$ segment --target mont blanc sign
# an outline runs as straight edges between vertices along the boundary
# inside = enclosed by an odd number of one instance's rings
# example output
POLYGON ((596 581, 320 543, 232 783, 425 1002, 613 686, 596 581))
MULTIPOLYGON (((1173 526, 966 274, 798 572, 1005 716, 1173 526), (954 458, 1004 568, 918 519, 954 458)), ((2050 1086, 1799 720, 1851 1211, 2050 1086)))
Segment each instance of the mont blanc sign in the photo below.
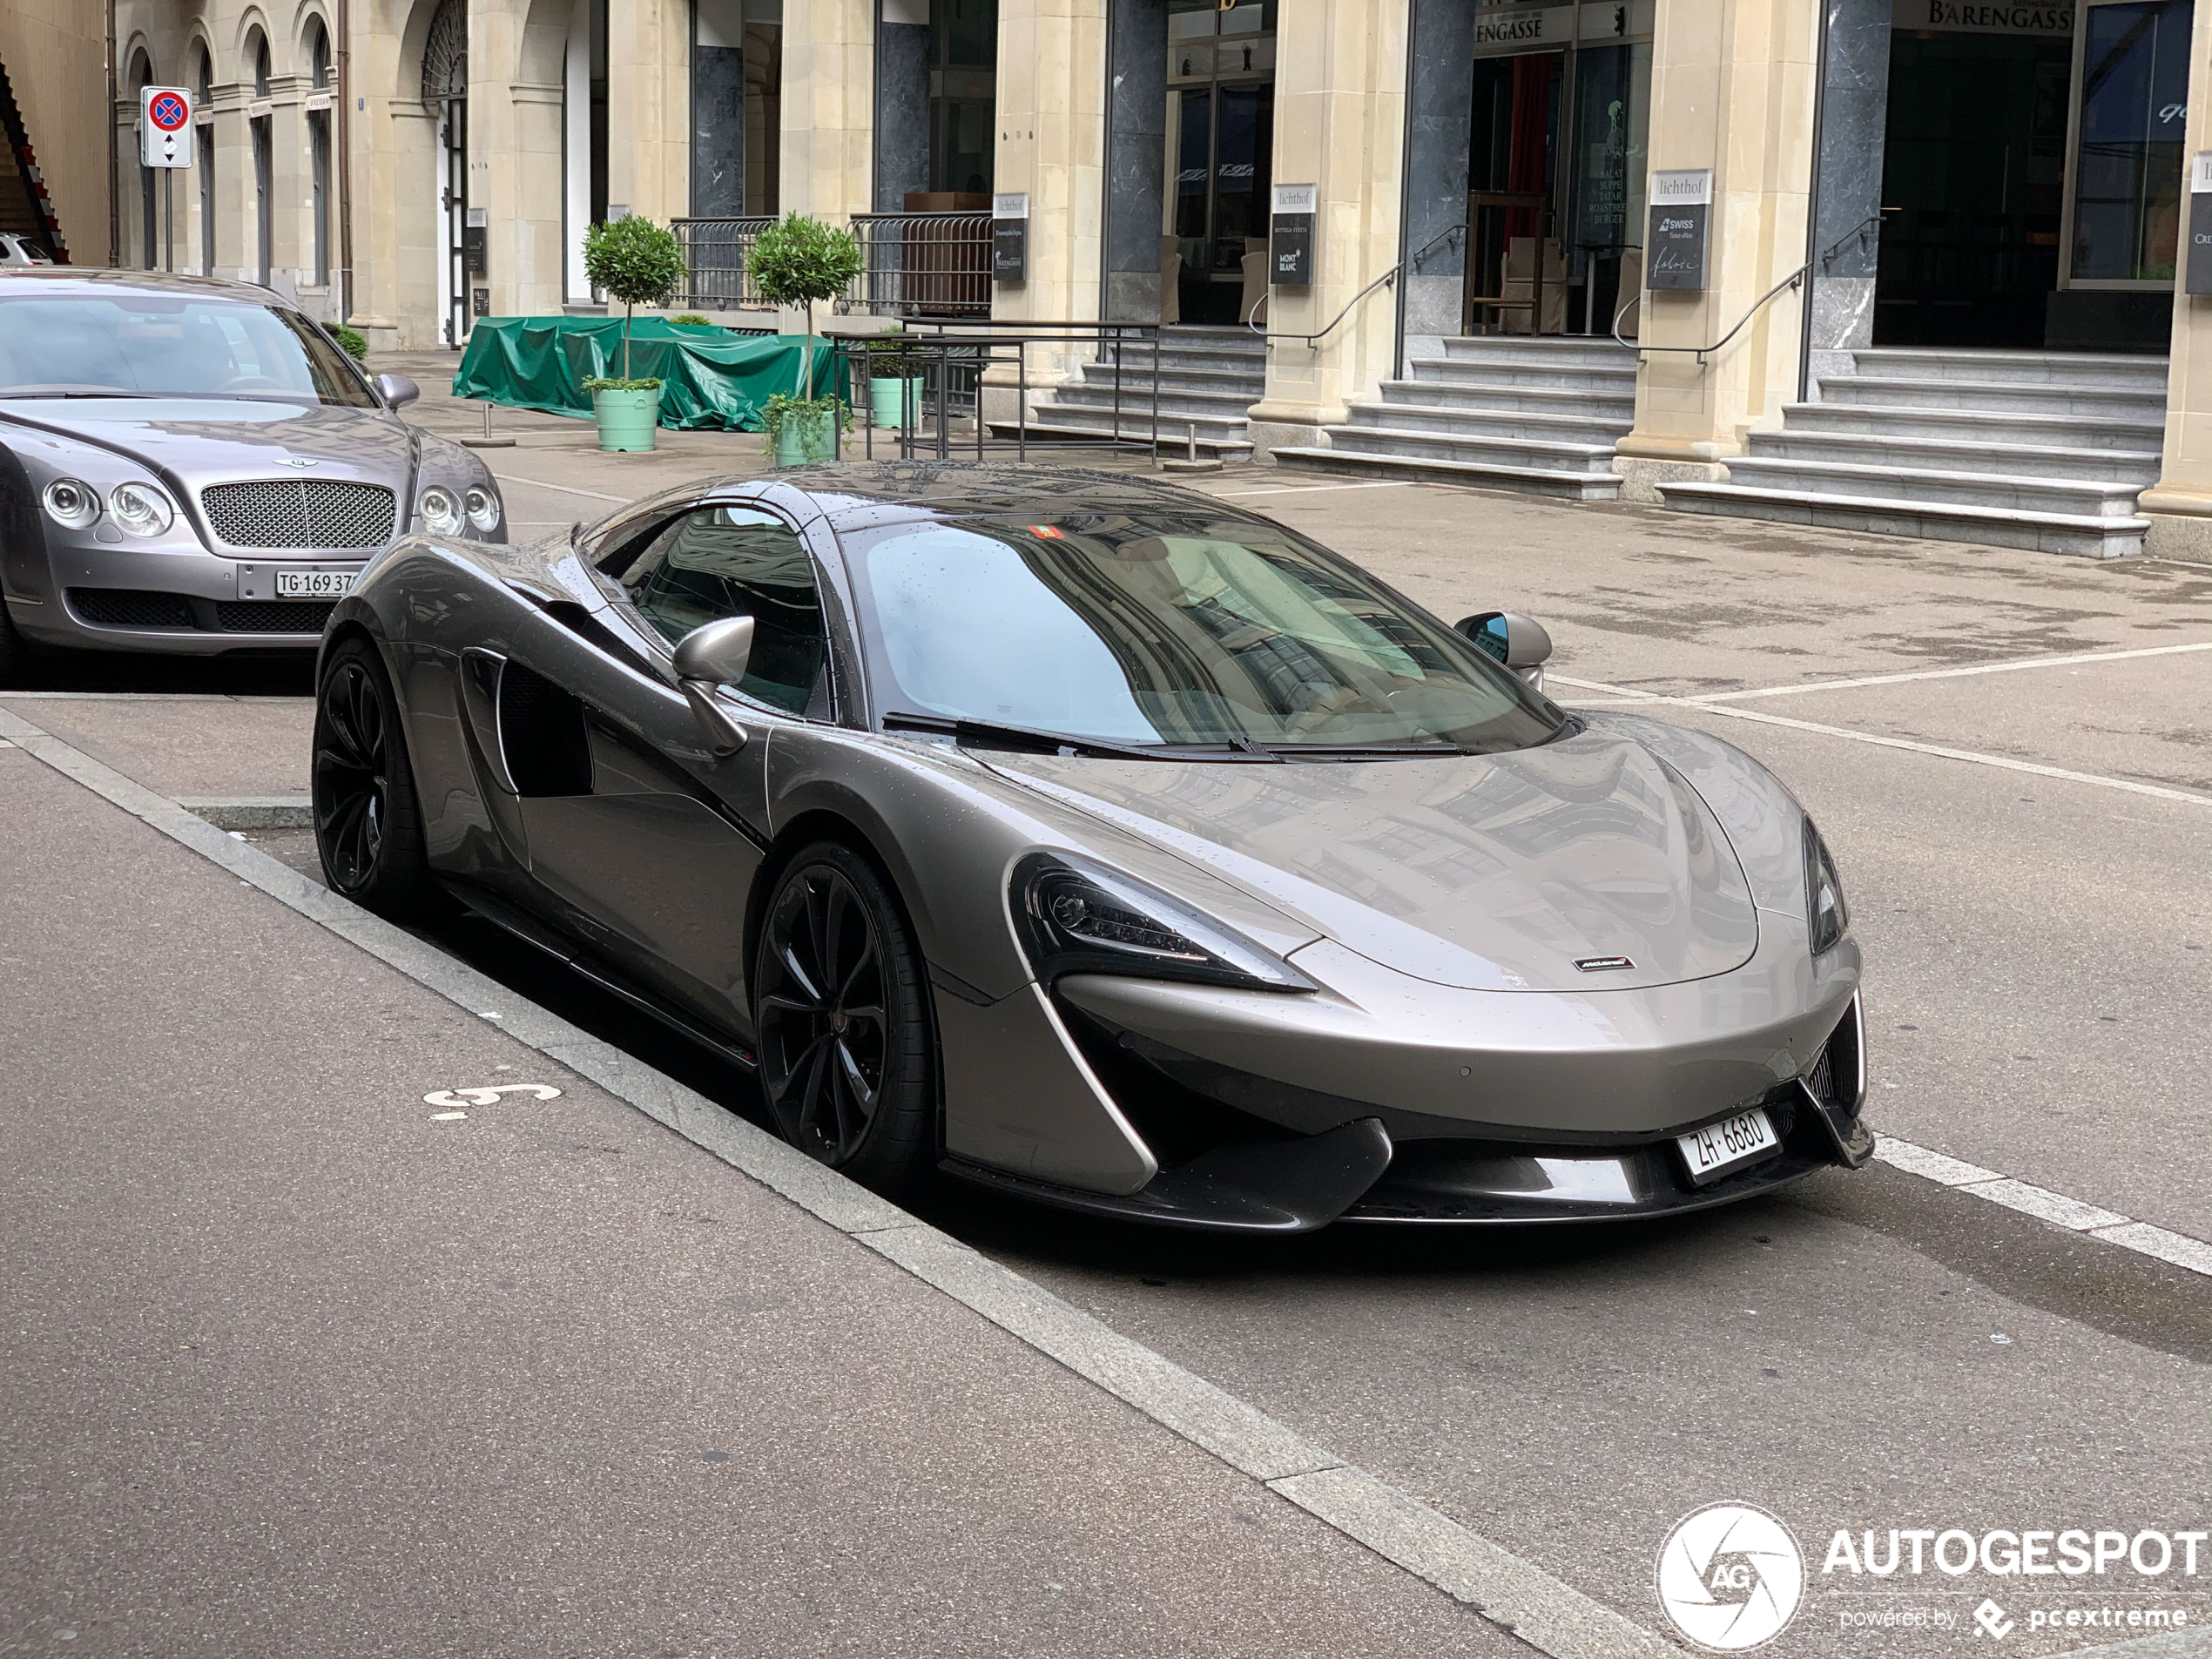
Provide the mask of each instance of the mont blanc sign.
POLYGON ((1973 0, 1895 0, 1892 26, 1900 30, 2040 36, 2070 38, 2074 32, 2075 9, 2074 3, 2034 3, 2030 0, 1993 0, 1988 3, 1973 0))

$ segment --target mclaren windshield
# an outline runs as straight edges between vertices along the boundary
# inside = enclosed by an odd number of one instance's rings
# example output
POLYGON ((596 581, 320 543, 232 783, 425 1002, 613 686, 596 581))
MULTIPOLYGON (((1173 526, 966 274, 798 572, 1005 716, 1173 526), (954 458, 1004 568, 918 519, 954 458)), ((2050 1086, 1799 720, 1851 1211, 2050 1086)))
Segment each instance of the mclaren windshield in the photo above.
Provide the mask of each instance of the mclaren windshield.
POLYGON ((302 317, 245 301, 225 298, 124 292, 109 294, 30 295, 0 299, 0 398, 140 397, 245 397, 374 408, 376 401, 336 347, 302 317))
POLYGON ((1402 600, 1352 565, 1283 528, 1255 518, 1067 514, 1034 523, 993 518, 903 524, 847 536, 874 705, 887 728, 937 729, 988 741, 988 728, 1143 748, 1211 748, 1244 754, 1489 752, 1534 746, 1560 733, 1565 717, 1461 635, 1402 600))

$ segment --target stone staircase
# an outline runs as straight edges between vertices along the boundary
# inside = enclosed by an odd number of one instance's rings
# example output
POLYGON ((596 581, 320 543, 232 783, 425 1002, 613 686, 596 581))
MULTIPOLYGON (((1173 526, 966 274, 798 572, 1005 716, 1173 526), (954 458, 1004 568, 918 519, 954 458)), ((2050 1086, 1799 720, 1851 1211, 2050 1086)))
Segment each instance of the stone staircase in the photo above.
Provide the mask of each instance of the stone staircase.
POLYGON ((2039 352, 1873 348, 1855 351, 1852 374, 1820 379, 1820 401, 1786 406, 1782 428, 1751 435, 1750 455, 1730 462, 1727 482, 1666 482, 1656 486, 1667 506, 1681 510, 2102 557, 2140 554, 2148 522, 2137 514, 2137 496, 2160 475, 2168 364, 2162 357, 2039 352))
POLYGON ((1615 499, 1622 482, 1612 470, 1615 442, 1633 425, 1636 356, 1608 339, 1497 335, 1447 339, 1442 357, 1413 361, 1410 378, 1383 382, 1376 399, 1351 401, 1349 421, 1324 428, 1325 445, 1276 448, 1272 455, 1283 467, 1455 482, 1584 500, 1615 499))
MULTIPOLYGON (((1264 340, 1249 329, 1233 327, 1170 326, 1158 335, 1158 431, 1162 442, 1180 451, 1194 436, 1200 454, 1234 461, 1249 455, 1253 446, 1246 435, 1247 410, 1264 396, 1266 363, 1264 340)), ((1029 436, 1099 439, 1115 435, 1115 365, 1110 360, 1085 362, 1079 379, 1050 388, 1031 407, 1029 436)), ((1154 347, 1134 339, 1123 346, 1120 354, 1121 408, 1117 435, 1126 439, 1149 439, 1153 430, 1154 347)), ((1012 436, 1013 425, 994 421, 996 435, 1012 436)))

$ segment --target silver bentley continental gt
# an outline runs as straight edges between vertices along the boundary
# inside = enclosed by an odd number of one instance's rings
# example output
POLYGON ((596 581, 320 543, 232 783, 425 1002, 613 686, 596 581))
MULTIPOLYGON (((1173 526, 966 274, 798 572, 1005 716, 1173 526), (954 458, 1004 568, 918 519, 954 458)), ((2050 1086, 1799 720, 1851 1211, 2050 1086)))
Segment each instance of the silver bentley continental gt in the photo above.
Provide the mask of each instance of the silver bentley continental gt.
POLYGON ((689 485, 539 545, 506 549, 442 536, 401 540, 339 602, 321 649, 313 772, 320 854, 336 889, 392 914, 458 900, 757 1074, 779 1132, 825 1162, 894 1193, 939 1170, 1031 1199, 1161 1224, 1288 1233, 1343 1221, 1487 1224, 1647 1217, 1730 1202, 1867 1156, 1859 962, 1834 863, 1804 808, 1763 766, 1714 738, 1623 713, 1567 713, 1541 693, 1542 630, 1500 612, 1447 624, 1296 530, 1199 494, 1095 471, 894 462, 689 485))
POLYGON ((152 273, 49 266, 0 272, 0 685, 26 675, 30 651, 78 649, 199 655, 314 648, 333 606, 374 552, 408 529, 503 540, 503 511, 496 483, 469 450, 403 423, 395 411, 418 395, 412 381, 392 374, 367 377, 323 330, 259 287, 152 273))

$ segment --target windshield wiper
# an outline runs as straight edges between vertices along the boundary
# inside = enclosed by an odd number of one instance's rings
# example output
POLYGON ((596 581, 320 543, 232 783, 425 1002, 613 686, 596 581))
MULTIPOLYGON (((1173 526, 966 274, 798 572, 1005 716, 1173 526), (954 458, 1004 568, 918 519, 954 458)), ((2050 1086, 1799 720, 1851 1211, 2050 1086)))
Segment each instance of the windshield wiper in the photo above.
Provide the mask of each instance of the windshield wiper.
POLYGON ((1285 743, 1263 745, 1270 754, 1282 759, 1421 759, 1465 756, 1482 752, 1445 739, 1428 744, 1311 744, 1285 743))
POLYGON ((0 391, 0 398, 19 401, 37 401, 77 399, 114 400, 134 399, 151 400, 165 395, 119 389, 111 390, 74 390, 0 391))
POLYGON ((1134 745, 997 722, 893 711, 880 717, 886 731, 908 731, 951 736, 957 741, 978 738, 1026 752, 1052 754, 1066 752, 1078 755, 1157 760, 1200 757, 1219 760, 1273 762, 1280 758, 1245 744, 1134 745))

